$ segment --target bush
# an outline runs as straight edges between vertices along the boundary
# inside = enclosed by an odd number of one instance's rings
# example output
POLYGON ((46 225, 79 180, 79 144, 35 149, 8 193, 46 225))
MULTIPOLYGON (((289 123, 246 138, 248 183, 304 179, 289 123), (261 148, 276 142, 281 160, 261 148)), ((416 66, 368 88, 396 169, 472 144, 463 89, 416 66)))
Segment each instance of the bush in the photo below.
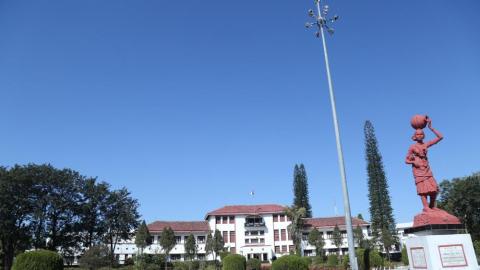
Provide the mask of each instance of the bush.
POLYGON ((370 266, 373 267, 379 267, 383 266, 383 259, 379 253, 378 251, 371 251, 369 255, 370 266))
POLYGON ((13 265, 12 270, 63 270, 63 259, 60 255, 55 252, 46 250, 37 250, 23 253, 17 256, 15 260, 13 265))
POLYGON ((105 246, 92 246, 86 251, 85 252, 79 260, 79 265, 83 268, 92 270, 99 269, 104 266, 108 266, 110 262, 109 256, 109 249, 105 246))
POLYGON ((337 266, 339 262, 338 261, 338 256, 335 254, 331 254, 327 256, 327 265, 330 267, 335 267, 337 266))
POLYGON ((128 257, 130 258, 126 258, 124 261, 124 265, 123 263, 124 266, 134 265, 134 261, 132 257, 128 257))
POLYGON ((480 260, 480 240, 475 240, 473 244, 474 245, 474 249, 477 256, 477 258, 479 258, 480 260))
POLYGON ((348 269, 350 266, 349 255, 347 254, 343 256, 342 261, 342 265, 343 269, 348 269))
POLYGON ((319 266, 323 265, 324 261, 324 260, 323 256, 319 255, 318 255, 314 257, 313 256, 311 264, 314 266, 319 266))
POLYGON ((228 254, 222 261, 223 266, 222 269, 225 270, 245 270, 246 266, 246 261, 244 256, 237 254, 228 254))
POLYGON ((357 260, 359 268, 359 269, 363 270, 367 270, 370 269, 370 259, 369 255, 370 251, 371 250, 367 249, 358 248, 356 251, 357 260))
POLYGON ((286 255, 288 256, 283 256, 279 258, 272 263, 272 270, 308 270, 309 264, 307 260, 301 258, 300 256, 296 255, 286 255))
POLYGON ((401 251, 401 260, 404 266, 405 264, 405 266, 409 265, 409 263, 407 251, 405 246, 404 245, 401 251))
POLYGON ((246 264, 246 269, 249 270, 261 270, 261 261, 259 259, 253 258, 251 259, 249 259, 246 264))
POLYGON ((177 262, 174 262, 173 265, 173 269, 176 270, 189 270, 189 267, 187 263, 186 262, 182 262, 181 261, 177 262))

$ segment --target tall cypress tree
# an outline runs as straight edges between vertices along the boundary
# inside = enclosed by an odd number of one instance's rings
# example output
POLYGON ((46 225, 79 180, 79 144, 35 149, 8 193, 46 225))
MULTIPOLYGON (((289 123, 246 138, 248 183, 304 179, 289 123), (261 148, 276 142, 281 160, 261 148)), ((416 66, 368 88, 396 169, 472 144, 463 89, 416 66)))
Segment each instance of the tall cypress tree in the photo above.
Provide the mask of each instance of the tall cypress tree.
POLYGON ((365 137, 366 155, 368 179, 368 183, 370 207, 369 209, 371 218, 372 233, 375 242, 383 247, 389 257, 390 246, 397 242, 395 224, 388 187, 388 186, 381 155, 378 148, 378 145, 373 126, 370 121, 366 121, 364 128, 365 137))
POLYGON ((306 218, 312 218, 312 212, 311 207, 309 202, 308 185, 308 180, 305 168, 303 164, 298 165, 296 164, 294 168, 294 180, 293 184, 294 192, 294 200, 293 205, 298 208, 305 208, 306 212, 306 218))

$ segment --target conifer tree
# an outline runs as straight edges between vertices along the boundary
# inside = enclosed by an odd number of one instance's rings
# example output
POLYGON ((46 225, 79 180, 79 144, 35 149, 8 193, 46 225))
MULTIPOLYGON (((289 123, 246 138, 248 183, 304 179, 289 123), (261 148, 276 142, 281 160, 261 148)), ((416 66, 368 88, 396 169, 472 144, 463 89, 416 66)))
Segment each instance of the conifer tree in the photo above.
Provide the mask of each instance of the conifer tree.
POLYGON ((169 227, 165 227, 161 233, 160 244, 166 256, 165 265, 165 269, 167 269, 167 264, 169 257, 170 251, 175 247, 176 243, 175 235, 173 230, 169 227))
POLYGON ((298 165, 296 164, 294 168, 294 182, 293 186, 294 190, 294 200, 293 205, 298 208, 304 208, 306 211, 306 218, 312 218, 312 212, 311 207, 309 201, 308 184, 308 180, 305 168, 303 164, 298 165))
POLYGON ((316 228, 315 228, 309 233, 308 238, 308 242, 309 244, 315 246, 316 256, 322 256, 323 258, 323 249, 325 245, 325 242, 323 238, 323 233, 322 233, 316 228))
POLYGON ((340 250, 342 245, 343 240, 342 235, 338 226, 339 225, 335 225, 332 235, 332 241, 333 245, 337 247, 338 251, 338 255, 340 254, 340 250))
POLYGON ((135 244, 140 250, 143 255, 144 248, 152 244, 152 238, 149 231, 147 226, 145 220, 144 220, 139 227, 136 233, 135 238, 135 244))
POLYGON ((188 259, 192 260, 196 257, 195 256, 197 253, 198 246, 197 246, 195 238, 193 234, 189 234, 187 238, 186 242, 184 246, 185 250, 185 257, 188 259))
POLYGON ((397 242, 395 225, 388 187, 387 179, 385 173, 381 155, 378 148, 378 145, 373 126, 370 121, 366 121, 364 128, 365 137, 366 155, 370 207, 369 209, 371 218, 372 234, 375 242, 383 247, 387 254, 388 259, 389 257, 390 247, 397 242))

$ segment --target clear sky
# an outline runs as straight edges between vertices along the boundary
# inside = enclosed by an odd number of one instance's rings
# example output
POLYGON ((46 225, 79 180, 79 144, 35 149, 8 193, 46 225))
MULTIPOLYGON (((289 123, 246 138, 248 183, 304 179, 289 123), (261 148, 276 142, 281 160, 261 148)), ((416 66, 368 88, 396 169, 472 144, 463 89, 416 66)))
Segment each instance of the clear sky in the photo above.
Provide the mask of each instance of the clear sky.
MULTIPOLYGON (((314 7, 312 1, 287 0, 283 1, 162 1, 130 0, 34 1, 4 0, 0 3, 0 115, 1 119, 0 164, 50 163, 59 168, 68 167, 111 183, 114 188, 127 187, 141 204, 140 211, 147 222, 158 220, 201 220, 208 211, 230 204, 275 203, 286 205, 292 203, 292 176, 295 163, 304 163, 309 177, 310 198, 315 216, 334 216, 334 204, 343 215, 341 190, 335 143, 321 44, 312 31, 304 28, 307 10, 314 7)), ((338 0, 329 2, 332 14, 339 13, 335 35, 328 40, 351 199, 352 214, 369 216, 363 126, 368 118, 374 124, 389 183, 395 217, 398 222, 408 222, 421 208, 410 168, 403 163, 413 131, 409 124, 410 117, 416 113, 430 114, 434 125, 446 138, 429 152, 432 169, 438 180, 467 175, 480 170, 480 105, 480 2, 476 0, 454 1, 433 0, 417 1, 354 1, 338 0)))

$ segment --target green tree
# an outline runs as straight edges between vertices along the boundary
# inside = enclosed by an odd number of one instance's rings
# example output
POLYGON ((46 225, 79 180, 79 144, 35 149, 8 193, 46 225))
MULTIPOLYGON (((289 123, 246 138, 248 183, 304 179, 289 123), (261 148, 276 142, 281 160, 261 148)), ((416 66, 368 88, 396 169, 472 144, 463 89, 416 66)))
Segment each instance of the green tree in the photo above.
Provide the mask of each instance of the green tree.
POLYGON ((35 199, 33 195, 35 191, 33 180, 27 175, 28 167, 16 165, 8 170, 4 167, 0 167, 0 241, 1 249, 3 253, 2 264, 5 270, 10 270, 12 266, 14 257, 17 253, 25 250, 28 246, 31 235, 31 226, 30 222, 35 204, 35 199))
POLYGON ((409 265, 409 262, 406 248, 407 247, 403 246, 401 252, 401 260, 404 265, 409 265))
POLYGON ((104 237, 110 248, 111 264, 113 265, 115 260, 114 251, 119 241, 131 239, 132 235, 131 231, 135 231, 139 223, 138 204, 137 200, 130 197, 130 192, 125 188, 124 188, 110 192, 106 201, 108 206, 105 211, 105 233, 104 237))
POLYGON ((323 233, 322 233, 315 228, 311 230, 308 236, 308 243, 313 246, 315 247, 316 255, 317 256, 322 256, 323 258, 323 248, 325 244, 325 242, 323 238, 323 233))
POLYGON ((308 184, 308 180, 305 168, 303 164, 295 165, 294 170, 294 180, 293 184, 294 194, 294 200, 293 205, 298 208, 304 208, 306 212, 305 217, 310 218, 312 217, 312 213, 311 206, 309 201, 308 184))
POLYGON ((458 217, 465 226, 468 232, 472 236, 473 240, 480 240, 480 173, 476 173, 467 177, 455 178, 449 181, 445 180, 440 183, 440 198, 437 206, 449 212, 458 217))
POLYGON ((166 256, 165 265, 165 269, 167 269, 167 264, 169 257, 170 252, 174 247, 176 245, 176 241, 174 231, 169 227, 165 227, 162 232, 160 238, 160 245, 162 248, 166 256))
POLYGON ((359 248, 364 246, 364 235, 362 229, 358 224, 357 226, 353 232, 355 241, 359 248))
POLYGON ((135 245, 140 249, 140 253, 143 254, 144 248, 152 244, 152 236, 151 236, 147 225, 144 219, 143 221, 138 228, 136 233, 135 236, 135 245))
POLYGON ((80 191, 82 199, 81 202, 80 218, 81 222, 80 224, 82 232, 81 239, 83 246, 87 248, 92 246, 101 245, 106 229, 105 218, 104 214, 108 208, 107 201, 110 191, 110 184, 103 182, 97 182, 97 178, 86 178, 80 186, 80 191))
POLYGON ((221 233, 217 228, 214 233, 213 240, 213 251, 215 264, 217 267, 217 256, 224 248, 224 240, 221 233))
POLYGON ((364 220, 363 216, 360 212, 357 216, 358 219, 363 220, 364 220))
POLYGON ((295 247, 296 254, 301 256, 301 250, 302 232, 304 225, 304 219, 306 216, 306 208, 294 206, 290 207, 286 206, 285 209, 285 213, 287 217, 291 220, 291 224, 289 224, 287 228, 289 232, 295 247))
MULTIPOLYGON (((210 256, 209 255, 214 253, 214 244, 213 237, 211 233, 208 233, 205 244, 205 249, 206 257, 210 256)), ((207 260, 209 259, 207 258, 206 258, 207 260)))
POLYGON ((197 246, 195 238, 193 234, 189 234, 186 241, 185 246, 184 244, 185 250, 185 257, 188 259, 192 260, 196 257, 195 256, 197 253, 198 246, 197 246))
POLYGON ((374 128, 370 121, 366 121, 364 128, 367 166, 370 209, 369 207, 371 219, 372 233, 375 242, 379 244, 386 251, 388 259, 391 246, 398 242, 396 235, 395 223, 388 187, 387 179, 385 173, 381 154, 380 154, 374 128))
POLYGON ((341 247, 343 242, 343 238, 340 230, 338 226, 339 225, 335 225, 332 235, 332 241, 333 245, 337 247, 338 251, 338 256, 340 253, 341 247))

